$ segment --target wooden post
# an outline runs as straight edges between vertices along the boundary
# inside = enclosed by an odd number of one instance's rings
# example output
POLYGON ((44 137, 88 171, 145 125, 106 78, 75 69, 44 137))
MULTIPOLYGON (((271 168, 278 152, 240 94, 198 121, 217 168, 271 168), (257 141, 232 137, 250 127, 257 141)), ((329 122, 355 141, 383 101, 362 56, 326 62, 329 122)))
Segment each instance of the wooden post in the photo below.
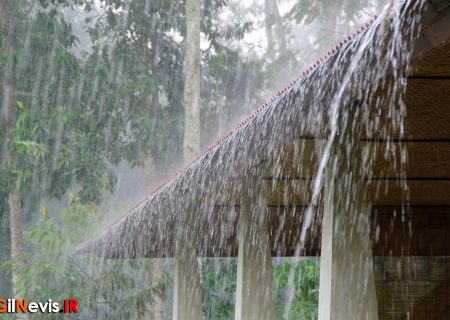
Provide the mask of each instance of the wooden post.
POLYGON ((267 228, 267 207, 261 181, 259 176, 255 174, 245 178, 245 182, 241 192, 241 202, 239 220, 238 239, 239 243, 236 293, 235 320, 276 320, 275 298, 273 288, 273 279, 271 255, 269 244, 269 238, 267 228))
POLYGON ((371 248, 369 207, 366 200, 366 188, 362 174, 362 151, 357 126, 357 110, 347 110, 347 117, 341 117, 343 124, 339 133, 335 138, 331 147, 330 161, 327 171, 324 194, 324 213, 322 225, 322 239, 320 269, 319 304, 319 320, 378 319, 378 314, 376 292, 373 270, 372 252, 371 248))
POLYGON ((187 223, 183 232, 183 236, 179 237, 176 247, 175 260, 174 290, 173 309, 173 320, 203 320, 202 299, 201 272, 197 257, 195 236, 191 233, 187 223))

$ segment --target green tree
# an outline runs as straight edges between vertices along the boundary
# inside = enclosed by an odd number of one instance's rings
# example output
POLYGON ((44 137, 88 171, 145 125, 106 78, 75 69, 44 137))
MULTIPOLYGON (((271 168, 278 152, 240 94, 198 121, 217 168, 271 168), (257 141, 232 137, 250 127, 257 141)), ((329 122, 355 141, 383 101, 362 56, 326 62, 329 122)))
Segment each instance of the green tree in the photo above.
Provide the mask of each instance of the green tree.
MULTIPOLYGON (((170 283, 170 278, 165 274, 157 281, 146 287, 142 287, 139 275, 146 272, 146 264, 141 261, 126 260, 106 261, 93 257, 81 257, 70 254, 80 239, 86 236, 92 225, 101 221, 97 205, 93 202, 82 203, 77 193, 71 193, 68 207, 55 217, 50 213, 48 208, 43 208, 40 218, 36 227, 26 233, 26 238, 35 254, 31 256, 27 264, 16 269, 21 276, 17 289, 30 299, 44 301, 50 297, 55 301, 61 302, 68 297, 77 297, 79 304, 80 317, 110 319, 126 318, 137 319, 141 318, 144 313, 146 303, 159 296, 163 297, 167 287, 170 283)), ((60 314, 41 315, 31 315, 32 319, 61 319, 60 314)))
MULTIPOLYGON (((114 177, 109 166, 125 158, 135 158, 130 152, 139 141, 130 140, 129 119, 123 107, 125 103, 109 103, 107 94, 117 88, 122 89, 126 83, 121 77, 117 83, 111 80, 108 61, 104 56, 94 55, 86 61, 80 60, 69 51, 76 41, 69 24, 65 20, 61 9, 68 7, 69 2, 60 1, 56 3, 41 1, 30 11, 20 2, 4 3, 13 23, 5 23, 1 34, 6 35, 2 42, 5 46, 2 62, 3 75, 2 106, 5 115, 2 119, 4 141, 2 153, 1 197, 9 199, 10 226, 11 232, 11 248, 14 294, 19 294, 19 275, 25 278, 35 256, 24 250, 23 227, 26 220, 35 221, 42 203, 51 198, 61 198, 69 190, 77 190, 81 203, 100 202, 104 194, 114 188, 114 177), (19 33, 27 36, 18 37, 19 33)), ((125 96, 132 96, 131 85, 125 96)))
MULTIPOLYGON (((191 33, 186 27, 189 18, 186 14, 185 2, 105 0, 99 10, 92 1, 2 1, 0 67, 2 75, 2 134, 0 191, 2 216, 9 215, 16 220, 11 222, 11 242, 14 247, 11 267, 15 276, 15 291, 36 299, 59 298, 71 293, 81 300, 86 317, 105 318, 141 318, 148 304, 167 294, 170 281, 166 271, 162 272, 161 280, 142 285, 140 280, 150 266, 140 261, 87 261, 83 258, 71 256, 72 248, 92 231, 90 226, 99 224, 103 218, 97 211, 105 196, 114 189, 116 178, 111 168, 125 160, 132 166, 141 165, 149 158, 155 161, 156 171, 161 171, 174 154, 181 157, 183 150, 185 108, 189 91, 195 92, 198 105, 195 116, 201 124, 195 137, 196 150, 208 142, 211 130, 219 122, 223 131, 226 123, 248 112, 242 106, 255 104, 251 100, 267 82, 264 63, 253 57, 247 57, 230 44, 251 29, 251 23, 245 21, 224 27, 218 27, 218 15, 226 2, 219 0, 204 0, 195 14, 202 17, 194 33, 210 44, 203 52, 196 37, 194 83, 189 82, 190 76, 182 64, 187 60, 191 33), (73 53, 77 40, 64 12, 72 7, 87 14, 86 25, 92 40, 91 49, 81 57, 73 53), (59 208, 50 208, 45 204, 51 199, 62 199, 59 208), (195 84, 195 90, 187 90, 186 84, 195 84), (15 257, 23 257, 20 264, 15 257)), ((233 267, 206 263, 204 276, 208 294, 205 303, 205 314, 214 319, 229 318, 234 312, 233 298, 235 282, 233 267), (221 294, 213 293, 218 286, 221 294)))

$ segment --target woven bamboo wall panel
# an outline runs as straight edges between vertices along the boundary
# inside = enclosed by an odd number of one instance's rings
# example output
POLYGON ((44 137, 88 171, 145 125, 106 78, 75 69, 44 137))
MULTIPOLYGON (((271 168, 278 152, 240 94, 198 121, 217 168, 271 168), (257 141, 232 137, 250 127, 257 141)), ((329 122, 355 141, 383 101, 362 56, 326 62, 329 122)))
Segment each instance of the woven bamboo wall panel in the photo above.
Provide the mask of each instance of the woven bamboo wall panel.
POLYGON ((436 50, 424 59, 415 65, 412 69, 412 76, 450 76, 450 43, 447 43, 440 48, 436 50))

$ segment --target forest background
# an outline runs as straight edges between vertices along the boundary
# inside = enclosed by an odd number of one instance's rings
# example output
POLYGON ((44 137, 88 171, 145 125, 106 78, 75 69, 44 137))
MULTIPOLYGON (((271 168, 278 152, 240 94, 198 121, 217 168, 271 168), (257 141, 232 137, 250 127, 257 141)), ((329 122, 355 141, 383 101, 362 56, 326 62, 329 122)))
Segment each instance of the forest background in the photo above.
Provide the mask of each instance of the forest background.
MULTIPOLYGON (((279 87, 288 82, 333 46, 381 10, 382 1, 342 0, 180 0, 1 0, 0 5, 0 104, 0 297, 26 297, 33 300, 63 299, 69 296, 79 298, 82 319, 170 319, 173 261, 169 259, 162 261, 144 260, 102 261, 71 255, 75 246, 100 230, 135 204, 157 185, 262 103, 279 87)), ((279 319, 316 319, 317 313, 318 259, 273 259, 279 319), (286 305, 288 275, 295 268, 293 304, 286 305)), ((202 284, 204 292, 204 312, 207 319, 233 319, 236 264, 235 258, 202 260, 202 284)))

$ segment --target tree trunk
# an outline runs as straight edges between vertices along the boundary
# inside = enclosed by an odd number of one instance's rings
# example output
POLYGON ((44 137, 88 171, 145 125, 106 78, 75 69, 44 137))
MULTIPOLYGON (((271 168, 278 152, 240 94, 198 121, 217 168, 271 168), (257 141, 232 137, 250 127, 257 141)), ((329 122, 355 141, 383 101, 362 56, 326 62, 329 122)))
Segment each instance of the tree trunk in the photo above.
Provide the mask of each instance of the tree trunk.
POLYGON ((280 56, 285 56, 285 55, 287 51, 287 46, 286 42, 285 31, 281 15, 280 15, 278 6, 277 1, 278 0, 273 0, 273 14, 275 26, 275 35, 276 33, 279 48, 279 52, 280 56))
MULTIPOLYGON (((3 26, 8 29, 6 39, 3 39, 3 48, 6 55, 6 63, 3 75, 2 86, 3 91, 2 110, 2 117, 4 121, 4 133, 3 148, 4 160, 9 167, 14 167, 16 162, 14 153, 9 147, 11 140, 11 133, 15 126, 17 114, 14 98, 14 63, 13 59, 14 49, 14 38, 15 26, 12 18, 14 13, 14 2, 10 1, 4 1, 2 8, 3 13, 2 18, 4 23, 3 26)), ((12 275, 12 279, 13 293, 14 297, 18 297, 17 286, 17 279, 18 275, 14 266, 22 263, 24 247, 23 243, 22 224, 22 210, 21 197, 16 183, 13 182, 8 195, 8 201, 10 218, 11 254, 11 260, 13 264, 12 275)))
POLYGON ((269 58, 273 58, 274 56, 274 44, 272 28, 273 21, 271 17, 271 2, 274 0, 265 0, 265 23, 267 42, 267 54, 269 58))
MULTIPOLYGON (((201 0, 186 0, 186 43, 184 67, 185 78, 184 81, 184 126, 183 159, 185 164, 194 159, 200 150, 200 58, 201 60, 200 38, 201 0)), ((195 248, 191 248, 190 238, 181 240, 180 245, 188 249, 188 252, 183 251, 183 254, 176 253, 176 264, 175 268, 173 318, 176 319, 203 319, 201 307, 201 290, 199 290, 199 284, 201 280, 201 274, 197 259, 192 257, 196 254, 195 248), (186 268, 186 261, 189 261, 189 272, 186 268), (186 294, 187 290, 194 293, 192 295, 186 294)), ((184 228, 191 228, 188 224, 184 228)))
POLYGON ((265 0, 265 11, 266 31, 268 43, 268 52, 269 56, 273 54, 273 49, 275 42, 273 38, 275 34, 279 53, 279 56, 285 56, 287 51, 287 47, 285 33, 282 18, 279 12, 278 5, 276 0, 265 0), (275 29, 272 32, 272 27, 275 29))
POLYGON ((16 270, 18 265, 22 264, 24 259, 23 255, 24 251, 23 237, 22 222, 22 207, 20 194, 17 188, 13 188, 10 192, 8 198, 8 202, 10 210, 10 224, 11 246, 11 259, 13 264, 12 273, 12 279, 13 293, 15 298, 19 297, 19 293, 17 287, 18 274, 16 270))
POLYGON ((186 163, 194 158, 195 155, 199 153, 200 147, 200 61, 201 57, 200 44, 200 0, 186 0, 186 43, 185 62, 184 67, 185 71, 184 92, 184 109, 185 113, 184 120, 184 133, 183 152, 184 162, 186 163))
POLYGON ((5 209, 0 215, 1 220, 0 221, 0 285, 0 296, 6 297, 10 297, 12 294, 11 278, 12 278, 9 268, 3 267, 3 264, 9 261, 11 257, 11 239, 10 235, 9 222, 9 213, 8 215, 5 209))

